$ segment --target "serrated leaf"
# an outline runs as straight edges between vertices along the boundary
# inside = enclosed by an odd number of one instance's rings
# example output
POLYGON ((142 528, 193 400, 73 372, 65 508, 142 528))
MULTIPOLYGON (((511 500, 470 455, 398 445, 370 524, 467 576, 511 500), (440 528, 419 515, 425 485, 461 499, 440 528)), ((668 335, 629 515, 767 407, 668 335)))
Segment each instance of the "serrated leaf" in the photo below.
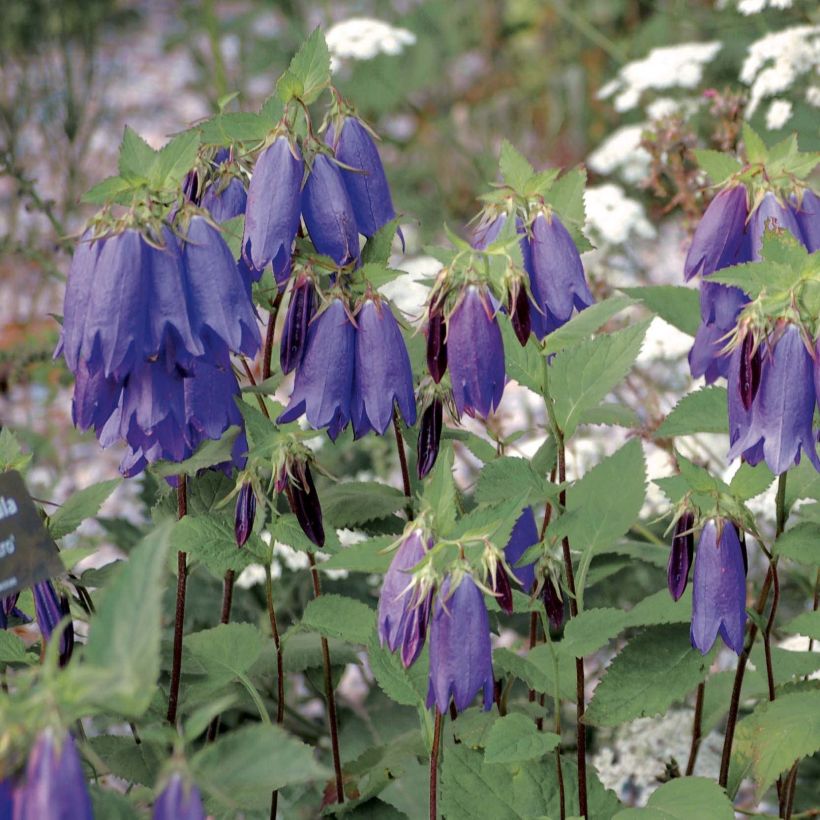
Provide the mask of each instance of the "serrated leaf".
POLYGON ((692 336, 696 335, 700 322, 700 314, 699 291, 693 288, 678 286, 663 285, 627 288, 620 288, 623 292, 634 298, 643 302, 647 308, 678 329, 692 336))
POLYGON ((553 398, 555 413, 558 425, 567 438, 573 434, 584 412, 597 406, 628 373, 639 353, 649 322, 644 320, 615 333, 599 336, 590 341, 584 342, 556 354, 549 368, 550 393, 553 398))
POLYGON ((259 561, 266 551, 266 547, 257 534, 252 533, 246 545, 240 550, 237 546, 235 537, 233 516, 223 512, 217 515, 199 516, 186 516, 175 523, 171 536, 172 545, 175 549, 187 552, 192 559, 202 562, 216 578, 221 579, 228 569, 238 573, 251 564, 259 561))
POLYGON ((542 499, 554 494, 554 490, 543 477, 536 473, 528 459, 514 457, 501 457, 486 464, 481 471, 475 491, 475 500, 479 503, 496 504, 505 499, 516 497, 542 499))
POLYGON ((663 438, 701 433, 728 433, 727 389, 723 387, 709 386, 692 392, 684 396, 666 417, 653 435, 657 438, 663 438))
POLYGON ((649 627, 631 640, 610 664, 596 690, 585 714, 585 721, 594 725, 611 726, 641 717, 651 717, 662 713, 673 703, 682 699, 706 677, 716 648, 704 657, 690 645, 688 625, 673 624, 649 627))
POLYGON ((304 94, 304 84, 300 78, 290 70, 286 70, 278 79, 276 85, 277 94, 280 101, 285 105, 293 99, 297 99, 304 94))
POLYGON ((419 707, 424 707, 426 695, 427 676, 426 672, 429 662, 429 654, 425 651, 408 670, 404 668, 397 653, 391 653, 387 648, 380 645, 378 636, 374 631, 368 645, 368 659, 369 665, 378 685, 387 696, 400 705, 419 707))
POLYGON ((546 193, 544 198, 556 211, 567 229, 572 235, 578 250, 582 252, 592 247, 583 234, 581 229, 585 223, 585 213, 584 192, 587 178, 585 169, 578 167, 566 171, 554 182, 546 193))
POLYGON ((154 180, 158 187, 170 188, 180 184, 195 162, 199 145, 199 130, 191 129, 176 136, 160 149, 154 174, 154 180))
POLYGON ((498 719, 493 723, 486 737, 485 754, 484 758, 486 763, 514 763, 531 760, 538 760, 558 745, 560 738, 557 734, 550 732, 540 732, 531 718, 519 713, 512 713, 498 719))
POLYGON ((781 627, 784 632, 800 635, 803 635, 814 640, 820 640, 820 611, 815 610, 799 614, 781 627))
POLYGON ((540 395, 543 391, 543 356, 536 345, 531 340, 525 347, 521 347, 516 337, 509 318, 506 314, 496 314, 496 316, 502 335, 505 357, 505 368, 507 376, 540 395))
POLYGON ((165 478, 176 475, 185 474, 193 477, 201 470, 230 461, 232 457, 232 452, 235 441, 242 431, 239 426, 235 425, 227 428, 219 440, 206 439, 191 457, 181 462, 159 461, 152 466, 152 470, 159 476, 165 478))
POLYGON ((247 623, 230 623, 186 635, 183 647, 186 657, 184 664, 186 673, 195 673, 208 676, 208 684, 218 687, 238 678, 246 673, 256 662, 270 641, 257 627, 247 623))
POLYGON ((557 352, 586 340, 602 327, 613 317, 635 303, 635 300, 627 296, 614 295, 589 307, 572 317, 570 321, 548 335, 544 340, 544 352, 548 354, 557 352))
POLYGON ((31 455, 23 452, 17 439, 8 427, 3 427, 0 431, 0 470, 20 470, 31 460, 31 455))
POLYGON ((306 607, 301 622, 303 627, 329 637, 340 639, 353 643, 368 644, 374 632, 375 624, 375 612, 365 604, 354 599, 334 594, 325 594, 310 601, 306 607))
POLYGON ((441 536, 447 537, 455 525, 456 515, 456 489, 453 474, 454 455, 452 447, 442 444, 437 461, 430 475, 426 481, 423 493, 423 501, 432 510, 436 532, 441 536))
POLYGON ((744 462, 733 477, 729 485, 731 493, 742 502, 756 497, 769 488, 775 477, 763 461, 754 467, 744 462))
POLYGON ((499 169, 506 184, 514 190, 523 194, 527 189, 527 184, 535 172, 531 164, 509 141, 503 140, 501 147, 499 161, 499 169))
POLYGON ((124 131, 123 138, 119 151, 118 162, 119 175, 127 180, 133 180, 137 181, 150 179, 152 170, 157 162, 158 154, 151 146, 130 127, 126 126, 124 131))
POLYGON ((75 531, 85 519, 95 516, 103 504, 122 480, 118 478, 96 483, 74 494, 55 511, 48 521, 48 528, 53 538, 57 539, 75 531))
POLYGON ((21 638, 11 632, 4 629, 0 631, 0 664, 23 663, 35 662, 35 657, 27 658, 26 647, 21 638))
POLYGON ((458 441, 464 444, 473 455, 482 462, 487 463, 495 459, 497 455, 497 448, 492 444, 479 436, 475 433, 467 430, 461 429, 445 428, 442 432, 442 439, 458 441))
POLYGON ((274 124, 269 117, 245 112, 232 112, 217 115, 198 125, 201 142, 206 145, 228 145, 232 143, 252 143, 264 141, 274 124))
MULTIPOLYGON (((286 545, 295 550, 306 552, 316 552, 316 546, 304 533, 295 515, 290 513, 278 515, 271 523, 269 527, 273 541, 286 545)), ((341 547, 335 529, 325 526, 325 543, 323 549, 332 553, 341 547)))
MULTIPOLYGON (((393 243, 400 221, 396 218, 388 222, 366 241, 361 253, 361 261, 363 266, 373 263, 387 265, 391 252, 393 243)), ((402 273, 397 271, 393 273, 402 273)))
POLYGON ((157 742, 145 741, 137 744, 132 736, 122 736, 102 735, 88 739, 92 749, 106 764, 112 774, 130 783, 136 783, 150 788, 154 787, 165 756, 165 751, 157 742))
POLYGON ((775 542, 773 551, 775 555, 782 556, 807 565, 820 565, 820 525, 813 523, 803 522, 784 532, 775 542))
POLYGON ((123 195, 130 194, 136 189, 133 182, 118 175, 116 176, 108 177, 85 192, 81 198, 81 202, 89 204, 103 205, 112 202, 122 203, 122 199, 123 195))
POLYGON ((713 185, 719 185, 742 168, 742 163, 734 156, 711 149, 695 149, 694 154, 699 166, 704 170, 713 185))
POLYGON ((732 820, 735 816, 732 804, 724 789, 708 778, 687 776, 683 778, 675 778, 662 785, 650 796, 645 809, 629 809, 619 812, 614 816, 614 820, 692 820, 692 818, 709 818, 709 820, 732 820))
POLYGON ((321 499, 324 521, 336 527, 343 528, 354 527, 363 523, 384 518, 403 508, 407 503, 407 499, 402 492, 390 486, 376 482, 345 482, 330 487, 322 492, 321 499))
POLYGON ((768 150, 766 144, 748 122, 744 122, 742 128, 742 140, 744 144, 746 156, 749 163, 765 163, 768 156, 768 150))
POLYGON ((326 561, 318 564, 320 570, 342 570, 372 574, 385 574, 395 553, 386 549, 397 540, 394 535, 374 537, 362 542, 343 547, 326 561))
POLYGON ((611 403, 605 403, 585 411, 580 415, 579 425, 595 425, 618 426, 626 428, 635 428, 640 426, 640 420, 635 412, 630 408, 623 405, 611 403))
POLYGON ((291 61, 287 71, 301 82, 303 88, 301 92, 297 94, 305 104, 310 104, 316 100, 324 89, 330 82, 330 54, 323 34, 320 28, 316 28, 302 45, 291 61))
MULTIPOLYGON (((291 628, 282 638, 284 669, 285 673, 301 673, 322 668, 323 664, 323 654, 320 635, 314 632, 305 631, 298 625, 291 628)), ((333 665, 343 665, 349 663, 356 663, 359 659, 357 654, 353 647, 342 641, 331 638, 327 639, 333 665)))

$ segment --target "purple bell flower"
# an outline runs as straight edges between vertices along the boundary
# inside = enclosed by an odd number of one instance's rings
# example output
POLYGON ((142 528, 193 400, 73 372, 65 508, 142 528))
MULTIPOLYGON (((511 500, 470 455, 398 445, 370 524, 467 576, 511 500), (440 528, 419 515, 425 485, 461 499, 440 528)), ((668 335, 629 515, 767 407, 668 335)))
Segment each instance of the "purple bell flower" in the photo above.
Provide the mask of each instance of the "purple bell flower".
POLYGON ((805 189, 799 207, 793 202, 792 208, 801 231, 803 241, 809 252, 813 253, 820 249, 820 198, 810 189, 805 189))
POLYGON ((293 392, 288 406, 278 419, 278 423, 292 422, 304 413, 313 428, 327 427, 330 438, 334 440, 349 422, 355 353, 355 329, 342 302, 335 298, 326 310, 318 315, 309 325, 303 358, 297 370, 293 392))
POLYGON ((359 232, 370 238, 396 216, 386 175, 376 146, 369 132, 357 118, 345 117, 338 136, 331 125, 327 135, 327 142, 333 147, 337 160, 355 170, 339 169, 348 193, 359 232))
POLYGON ((67 733, 58 741, 50 728, 40 733, 28 757, 24 784, 16 791, 13 818, 17 820, 93 820, 93 810, 79 755, 71 735, 67 733))
POLYGON ((65 618, 69 618, 60 635, 59 652, 59 666, 65 666, 69 661, 73 651, 74 643, 74 633, 73 624, 70 618, 70 611, 68 599, 65 595, 58 595, 53 584, 49 580, 36 583, 32 589, 33 593, 36 619, 44 642, 48 642, 57 626, 65 618))
POLYGON ((308 276, 300 275, 293 286, 284 325, 280 347, 280 363, 283 374, 287 374, 300 365, 303 355, 309 326, 315 311, 315 293, 312 281, 308 276))
POLYGON ((355 318, 357 326, 355 337, 355 366, 353 388, 351 399, 351 418, 356 439, 371 430, 382 436, 392 421, 394 402, 398 407, 406 424, 413 425, 416 420, 416 410, 413 386, 413 376, 408 353, 398 324, 386 302, 368 299, 362 305, 355 318))
POLYGON ((692 645, 704 655, 710 650, 718 635, 722 637, 726 645, 739 655, 743 649, 746 614, 746 588, 743 556, 737 530, 732 522, 720 519, 717 523, 708 521, 703 528, 698 545, 694 568, 692 616, 690 635, 692 645))
POLYGON ((303 197, 302 214, 310 237, 318 253, 329 257, 340 267, 359 261, 359 248, 358 229, 352 204, 337 164, 323 153, 314 157, 312 168, 306 182, 303 197))
POLYGON ((538 308, 561 324, 569 320, 574 308, 581 310, 593 304, 594 300, 588 288, 580 255, 569 233, 556 215, 539 214, 532 223, 531 234, 522 244, 528 247, 524 257, 525 268, 530 275, 531 289, 538 308))
POLYGON ((819 472, 820 462, 816 450, 816 438, 812 426, 816 397, 813 375, 814 361, 805 344, 798 326, 788 325, 778 339, 768 341, 761 351, 762 358, 758 390, 749 410, 744 407, 741 393, 740 362, 742 346, 736 350, 732 376, 736 367, 737 377, 729 382, 730 440, 734 438, 727 458, 732 460, 742 454, 751 462, 762 444, 762 453, 768 467, 777 476, 799 462, 802 449, 819 472))
POLYGON ((12 778, 8 777, 0 781, 0 817, 3 820, 12 820, 13 816, 14 802, 14 786, 12 778))
POLYGON ((256 497, 251 484, 247 482, 242 485, 238 494, 235 511, 235 539, 238 547, 242 547, 248 540, 253 529, 256 510, 256 497))
POLYGON ((423 479, 430 471, 436 462, 439 450, 443 423, 443 405, 439 399, 434 399, 425 410, 422 416, 417 445, 417 467, 419 479, 423 479))
POLYGON ((72 405, 72 421, 79 430, 93 429, 98 436, 118 406, 122 389, 122 383, 112 377, 106 378, 101 371, 89 373, 86 362, 80 360, 75 375, 75 384, 72 405))
POLYGON ((413 568, 422 560, 427 551, 423 531, 416 529, 403 539, 396 552, 385 576, 378 603, 378 629, 380 644, 393 652, 400 649, 402 662, 406 669, 415 661, 422 649, 426 636, 431 604, 431 594, 421 597, 419 588, 410 589, 413 568))
POLYGON ((292 146, 286 137, 279 137, 259 155, 249 186, 245 218, 242 255, 248 266, 260 274, 268 264, 272 263, 275 280, 281 285, 290 273, 292 245, 299 228, 302 203, 302 185, 304 173, 304 163, 296 148, 292 146))
POLYGON ((215 182, 208 187, 202 198, 201 207, 208 211, 215 222, 223 223, 245 213, 247 198, 247 193, 241 181, 235 177, 231 177, 226 184, 215 182))
POLYGON ((452 698, 458 712, 464 711, 483 687, 483 707, 486 712, 493 706, 494 690, 489 620, 482 593, 469 575, 464 575, 456 587, 452 587, 452 575, 446 578, 437 594, 430 626, 430 663, 427 707, 435 706, 440 713, 446 713, 452 698))
POLYGON ((459 416, 464 412, 475 412, 486 418, 500 403, 505 386, 504 353, 502 337, 487 294, 470 285, 463 293, 448 322, 447 341, 449 366, 454 400, 459 416))
POLYGON ((540 537, 533 512, 531 507, 525 507, 517 520, 511 532, 509 540, 504 549, 505 558, 522 588, 527 593, 531 592, 535 584, 535 562, 520 566, 515 566, 527 550, 539 541, 540 537))
POLYGON ((511 319, 511 323, 516 336, 519 342, 523 346, 527 345, 532 328, 530 302, 529 298, 524 287, 519 286, 508 294, 508 300, 507 309, 511 319))
POLYGON ((174 773, 171 777, 154 803, 152 816, 153 820, 205 820, 206 816, 199 790, 195 784, 186 784, 182 777, 179 773, 174 773))
MULTIPOLYGON (((502 213, 497 215, 484 218, 480 221, 473 234, 471 241, 472 246, 479 250, 486 250, 498 237, 506 222, 507 215, 502 213)), ((519 226, 519 234, 524 232, 519 226)))
POLYGON ((680 516, 675 527, 667 570, 667 583, 670 594, 675 601, 679 600, 686 588, 693 555, 694 541, 693 527, 694 523, 694 517, 692 513, 686 512, 680 516))
POLYGON ((791 208, 783 205, 772 192, 767 192, 760 203, 751 216, 750 223, 750 229, 752 256, 754 260, 762 260, 762 250, 764 234, 766 229, 774 229, 785 230, 792 234, 798 241, 803 242, 803 235, 796 216, 791 208))
POLYGON ((694 234, 684 265, 684 277, 687 282, 697 275, 707 276, 718 270, 747 261, 744 247, 746 240, 745 226, 748 213, 747 194, 745 187, 740 185, 723 190, 717 194, 705 211, 694 234))

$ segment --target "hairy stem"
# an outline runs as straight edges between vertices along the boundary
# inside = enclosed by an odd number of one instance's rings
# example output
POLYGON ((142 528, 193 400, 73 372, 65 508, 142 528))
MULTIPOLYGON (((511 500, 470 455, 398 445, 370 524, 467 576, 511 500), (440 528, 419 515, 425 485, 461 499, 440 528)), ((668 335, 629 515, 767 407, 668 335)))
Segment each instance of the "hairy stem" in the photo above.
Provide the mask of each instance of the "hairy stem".
MULTIPOLYGON (((406 498, 411 499, 412 495, 412 490, 403 437, 401 431, 398 415, 398 411, 394 408, 393 417, 393 425, 395 436, 402 477, 403 491, 406 498)), ((408 518, 408 520, 412 519, 412 504, 408 503, 406 510, 408 518)))
POLYGON ((691 776, 693 773, 701 740, 702 718, 703 706, 705 691, 705 682, 701 682, 697 689, 693 725, 691 746, 685 772, 685 776, 691 776))
MULTIPOLYGON (((178 578, 177 582, 174 635, 171 678, 167 714, 167 720, 172 725, 176 724, 176 719, 181 672, 184 621, 187 575, 187 553, 179 551, 177 557, 178 578)), ((180 519, 187 515, 187 481, 185 475, 180 475, 178 479, 177 493, 178 517, 180 519)))
POLYGON ((442 724, 442 716, 436 707, 430 761, 429 786, 429 814, 430 820, 437 820, 437 785, 438 765, 442 724))
POLYGON ((279 291, 275 298, 270 311, 263 353, 262 368, 263 381, 267 379, 271 376, 272 368, 271 361, 277 315, 284 295, 284 291, 279 291))

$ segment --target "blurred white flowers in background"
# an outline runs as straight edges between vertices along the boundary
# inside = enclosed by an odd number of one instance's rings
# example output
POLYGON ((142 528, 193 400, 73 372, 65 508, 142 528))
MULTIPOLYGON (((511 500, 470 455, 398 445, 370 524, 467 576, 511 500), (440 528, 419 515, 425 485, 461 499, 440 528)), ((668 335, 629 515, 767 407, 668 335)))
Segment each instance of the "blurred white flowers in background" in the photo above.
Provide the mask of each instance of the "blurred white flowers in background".
POLYGON ((788 121, 791 117, 793 112, 793 107, 790 101, 782 99, 775 99, 770 105, 766 114, 766 127, 770 130, 776 130, 782 128, 788 121))
POLYGON ((326 33, 326 40, 331 56, 331 71, 336 72, 342 60, 346 59, 361 60, 369 60, 380 54, 396 55, 401 54, 405 47, 416 43, 416 35, 409 30, 392 26, 382 21, 371 18, 356 17, 347 19, 332 26, 326 33))
POLYGON ((599 246, 622 244, 632 238, 637 237, 649 239, 654 237, 656 233, 654 228, 647 219, 643 206, 636 200, 627 197, 623 189, 616 184, 609 183, 587 188, 584 195, 586 218, 585 232, 593 243, 599 246))
POLYGON ((793 0, 738 0, 737 5, 737 10, 743 15, 748 16, 756 14, 768 8, 783 10, 791 7, 793 0))
POLYGON ((628 184, 636 184, 644 180, 648 174, 651 158, 648 152, 640 146, 642 134, 646 127, 645 123, 619 127, 593 151, 588 155, 586 165, 598 174, 607 175, 616 173, 628 184))

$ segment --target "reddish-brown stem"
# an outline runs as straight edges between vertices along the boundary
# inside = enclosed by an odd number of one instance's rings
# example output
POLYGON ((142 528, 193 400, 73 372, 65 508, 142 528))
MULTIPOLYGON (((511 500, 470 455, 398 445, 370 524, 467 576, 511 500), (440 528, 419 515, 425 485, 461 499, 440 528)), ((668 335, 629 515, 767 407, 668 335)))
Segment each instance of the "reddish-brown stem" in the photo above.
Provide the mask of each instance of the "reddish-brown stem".
MULTIPOLYGON (((181 672, 184 620, 187 579, 187 553, 179 551, 177 557, 177 568, 178 572, 175 615, 175 621, 171 676, 167 714, 167 720, 172 725, 176 723, 176 719, 181 672)), ((180 519, 187 515, 187 481, 185 475, 180 475, 178 479, 177 494, 178 518, 180 519)))
MULTIPOLYGON (((398 412, 394 407, 393 420, 393 424, 398 454, 402 476, 403 490, 405 496, 409 499, 412 495, 412 491, 403 437, 401 431, 398 416, 398 412)), ((412 516, 412 509, 408 509, 408 517, 412 516)))
POLYGON ((705 691, 705 682, 701 682, 697 689, 693 725, 691 746, 685 772, 685 776, 691 776, 693 773, 701 740, 702 718, 703 707, 705 691))
POLYGON ((280 290, 275 298, 270 311, 263 352, 262 369, 263 380, 268 379, 271 375, 272 369, 271 362, 275 331, 276 320, 281 303, 285 292, 280 290))
MULTIPOLYGON (((220 617, 220 624, 227 625, 230 621, 235 574, 234 570, 226 570, 223 582, 223 592, 222 605, 220 617)), ((213 741, 216 737, 218 731, 220 720, 219 714, 211 720, 206 738, 207 743, 213 741)))
POLYGON ((430 820, 437 820, 437 786, 438 764, 442 723, 442 716, 436 707, 430 761, 429 786, 429 814, 430 820))

